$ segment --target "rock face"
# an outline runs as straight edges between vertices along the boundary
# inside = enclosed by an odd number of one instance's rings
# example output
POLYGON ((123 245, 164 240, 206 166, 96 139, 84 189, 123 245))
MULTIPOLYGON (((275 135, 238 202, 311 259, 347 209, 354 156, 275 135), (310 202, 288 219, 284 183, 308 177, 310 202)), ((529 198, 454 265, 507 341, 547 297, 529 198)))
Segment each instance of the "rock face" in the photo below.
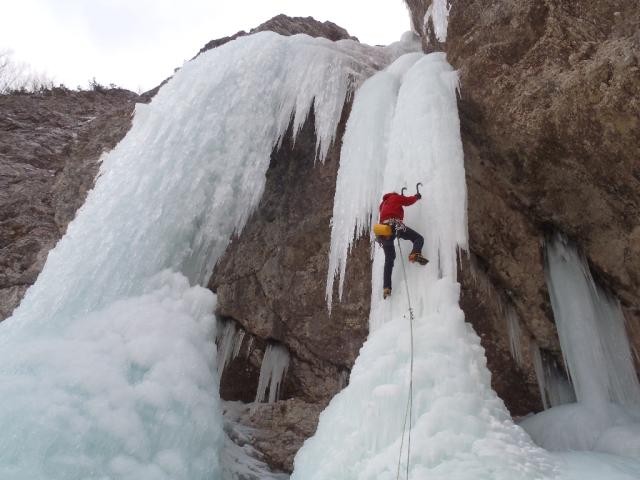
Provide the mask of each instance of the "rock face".
POLYGON ((304 34, 314 37, 323 37, 333 41, 345 39, 351 39, 358 40, 354 37, 351 37, 345 29, 329 21, 321 22, 316 20, 311 17, 291 17, 281 14, 246 32, 242 30, 231 36, 213 40, 207 43, 198 53, 202 53, 210 49, 215 48, 235 39, 247 35, 264 31, 269 31, 277 33, 284 36, 289 36, 297 34, 304 34))
POLYGON ((83 202, 87 192, 93 185, 101 153, 114 147, 130 127, 131 115, 137 95, 128 91, 117 89, 75 92, 59 88, 45 93, 0 95, 0 321, 10 315, 41 270, 48 252, 65 232, 67 225, 83 202))
MULTIPOLYGON (((446 49, 449 61, 459 70, 461 82, 460 110, 469 194, 469 222, 471 248, 491 282, 511 307, 515 308, 529 335, 543 348, 557 355, 559 348, 544 279, 541 245, 549 231, 563 231, 583 249, 598 281, 622 299, 633 333, 640 325, 640 258, 638 254, 640 191, 640 76, 638 56, 640 49, 640 10, 635 0, 585 2, 501 0, 497 1, 453 0, 446 49)), ((421 25, 430 0, 407 0, 414 25, 427 41, 421 25)), ((640 349, 636 333, 635 346, 640 349)))
MULTIPOLYGON (((367 335, 370 297, 370 254, 368 242, 357 246, 347 270, 347 283, 342 302, 336 304, 331 315, 327 311, 325 292, 333 198, 339 158, 340 142, 333 145, 324 164, 315 163, 315 132, 313 118, 309 118, 294 143, 288 134, 281 148, 273 154, 261 203, 240 236, 233 241, 215 269, 210 286, 218 295, 217 313, 238 322, 253 339, 252 344, 259 353, 250 355, 246 361, 237 360, 231 363, 222 379, 221 395, 227 400, 253 401, 265 342, 276 341, 286 346, 292 358, 281 397, 288 400, 271 405, 259 405, 257 412, 265 411, 266 418, 254 412, 250 424, 266 429, 265 437, 257 445, 272 466, 290 471, 294 454, 307 436, 314 431, 318 415, 334 394, 342 388, 359 349, 367 335), (289 426, 299 424, 311 426, 292 430, 289 426)), ((344 118, 338 131, 341 138, 345 123, 344 118)))
MULTIPOLYGON (((482 339, 494 387, 514 416, 542 409, 533 367, 533 353, 539 345, 546 355, 558 357, 559 347, 543 273, 542 243, 550 231, 563 231, 582 247, 599 282, 620 297, 628 315, 633 341, 640 352, 640 138, 639 11, 636 0, 583 2, 547 0, 453 0, 447 44, 435 46, 446 49, 450 63, 460 70, 462 96, 459 101, 469 195, 470 257, 461 264, 462 308, 482 339)), ((266 344, 277 341, 288 349, 291 359, 280 401, 243 410, 241 421, 257 429, 255 445, 274 468, 291 471, 293 455, 315 428, 319 412, 348 379, 348 373, 367 334, 370 293, 370 247, 366 241, 357 245, 348 264, 345 293, 329 317, 324 297, 333 195, 348 104, 335 142, 324 165, 316 164, 313 114, 293 143, 290 133, 271 159, 263 200, 239 237, 235 238, 215 269, 209 286, 218 293, 218 313, 246 330, 245 351, 229 364, 221 379, 221 395, 227 400, 253 401, 266 344)), ((60 237, 94 180, 100 152, 113 147, 128 129, 136 95, 125 91, 61 92, 48 96, 0 96, 0 318, 8 315, 38 273, 49 250, 60 237)), ((350 37, 346 31, 329 22, 279 16, 251 31, 272 30, 285 35, 304 33, 336 40, 350 37)), ((422 34, 425 48, 432 48, 422 24, 429 0, 407 0, 415 28, 422 34)), ((209 42, 202 51, 221 45, 247 33, 209 42)))

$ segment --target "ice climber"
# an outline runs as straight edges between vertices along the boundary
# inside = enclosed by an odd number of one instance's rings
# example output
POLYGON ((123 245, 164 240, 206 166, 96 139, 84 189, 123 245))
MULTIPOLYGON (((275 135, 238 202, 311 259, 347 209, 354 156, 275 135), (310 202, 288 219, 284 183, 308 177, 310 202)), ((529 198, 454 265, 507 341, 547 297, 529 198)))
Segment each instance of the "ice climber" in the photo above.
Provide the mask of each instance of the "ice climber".
POLYGON ((374 232, 385 253, 385 258, 383 282, 383 299, 391 295, 391 276, 396 255, 394 241, 396 237, 402 239, 411 241, 413 245, 408 261, 422 265, 426 265, 428 261, 421 253, 424 242, 424 238, 420 234, 403 224, 404 214, 404 206, 410 206, 422 197, 418 190, 414 196, 406 196, 393 192, 385 194, 379 208, 380 217, 379 224, 374 227, 374 232))

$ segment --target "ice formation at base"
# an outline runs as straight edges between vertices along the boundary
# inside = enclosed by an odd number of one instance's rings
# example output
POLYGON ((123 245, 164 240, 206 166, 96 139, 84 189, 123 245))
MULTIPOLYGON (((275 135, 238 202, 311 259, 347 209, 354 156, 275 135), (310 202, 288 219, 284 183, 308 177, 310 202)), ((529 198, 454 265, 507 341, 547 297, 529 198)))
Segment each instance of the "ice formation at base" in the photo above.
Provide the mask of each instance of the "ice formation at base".
POLYGON ((547 243, 547 280, 563 355, 571 377, 577 403, 552 402, 553 408, 526 419, 521 424, 539 444, 550 450, 596 450, 640 459, 640 388, 634 367, 622 312, 619 303, 597 285, 591 276, 587 263, 567 240, 559 236, 547 243))
POLYGON ((44 269, 13 316, 0 325, 0 420, 0 478, 8 480, 69 480, 91 478, 127 480, 204 479, 219 478, 219 454, 222 444, 222 419, 216 382, 214 295, 195 284, 203 285, 234 231, 240 231, 261 197, 272 152, 291 125, 295 135, 313 108, 317 138, 317 157, 322 162, 332 141, 346 99, 359 83, 400 54, 420 48, 412 37, 387 48, 373 48, 350 41, 335 42, 303 35, 287 37, 265 32, 239 39, 204 53, 185 65, 157 94, 149 105, 137 105, 131 130, 115 149, 104 156, 97 183, 64 236, 49 255, 44 269))
POLYGON ((289 475, 282 473, 273 472, 265 462, 262 454, 251 445, 256 435, 257 430, 242 424, 240 419, 242 410, 252 408, 254 404, 245 404, 241 402, 228 402, 223 402, 225 441, 221 454, 222 472, 221 478, 216 480, 289 480, 289 475))

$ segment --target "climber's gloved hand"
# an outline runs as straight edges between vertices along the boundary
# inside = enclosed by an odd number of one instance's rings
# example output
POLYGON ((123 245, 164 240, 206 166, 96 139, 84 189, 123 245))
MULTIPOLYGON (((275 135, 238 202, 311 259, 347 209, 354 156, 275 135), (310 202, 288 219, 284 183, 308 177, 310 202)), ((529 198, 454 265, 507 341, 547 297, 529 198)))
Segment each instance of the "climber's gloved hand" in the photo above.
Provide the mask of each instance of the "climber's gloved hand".
POLYGON ((415 197, 419 200, 423 197, 422 196, 420 193, 416 193, 415 197))

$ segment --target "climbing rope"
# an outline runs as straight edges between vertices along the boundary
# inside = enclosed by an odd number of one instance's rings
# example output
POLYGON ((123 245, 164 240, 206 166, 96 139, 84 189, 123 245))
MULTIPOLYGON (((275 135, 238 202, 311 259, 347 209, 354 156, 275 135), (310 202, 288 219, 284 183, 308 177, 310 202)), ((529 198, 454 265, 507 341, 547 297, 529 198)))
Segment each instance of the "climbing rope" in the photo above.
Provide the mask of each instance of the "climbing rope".
POLYGON ((411 432, 412 416, 413 394, 413 376, 414 354, 414 347, 413 326, 414 316, 410 296, 405 265, 399 238, 398 239, 398 246, 401 260, 408 303, 410 327, 410 370, 409 391, 403 426, 398 464, 396 480, 400 480, 400 471, 404 439, 408 423, 407 443, 406 480, 409 479, 410 456, 411 446, 411 432))

